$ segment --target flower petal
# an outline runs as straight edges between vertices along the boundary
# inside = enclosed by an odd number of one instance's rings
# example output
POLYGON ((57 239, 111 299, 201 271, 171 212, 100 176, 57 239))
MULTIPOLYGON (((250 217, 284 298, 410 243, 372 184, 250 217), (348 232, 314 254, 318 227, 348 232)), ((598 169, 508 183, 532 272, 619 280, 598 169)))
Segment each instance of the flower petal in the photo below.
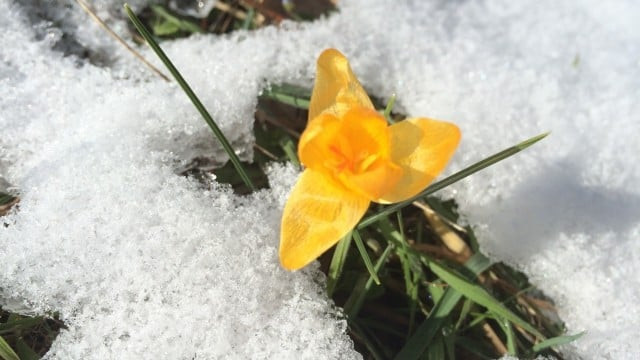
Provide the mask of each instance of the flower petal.
POLYGON ((373 104, 352 71, 348 61, 338 50, 332 49, 327 49, 318 57, 316 78, 310 101, 309 112, 309 119, 312 120, 321 113, 326 110, 339 117, 350 108, 354 106, 361 106, 373 109, 373 104))
POLYGON ((333 115, 328 113, 324 113, 309 121, 307 126, 300 138, 298 146, 298 156, 301 162, 305 167, 317 169, 321 167, 327 156, 328 145, 335 137, 336 132, 340 129, 340 120, 333 115))
POLYGON ((290 270, 295 270, 303 267, 318 257, 337 242, 355 226, 365 213, 369 205, 369 200, 348 190, 329 177, 322 173, 307 169, 303 173, 294 188, 285 206, 281 226, 281 233, 279 253, 282 266, 290 270))
POLYGON ((426 118, 413 118, 402 121, 390 126, 391 138, 391 160, 403 168, 403 175, 394 188, 376 201, 382 203, 389 203, 403 201, 415 195, 431 183, 444 168, 452 156, 461 138, 460 130, 454 124, 426 118))

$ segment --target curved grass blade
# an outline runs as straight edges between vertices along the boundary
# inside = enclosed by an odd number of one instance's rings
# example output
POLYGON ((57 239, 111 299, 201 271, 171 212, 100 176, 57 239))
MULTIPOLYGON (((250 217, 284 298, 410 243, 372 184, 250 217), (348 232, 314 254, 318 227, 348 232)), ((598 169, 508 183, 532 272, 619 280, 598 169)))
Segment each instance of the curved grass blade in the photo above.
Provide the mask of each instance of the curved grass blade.
POLYGON ((246 30, 250 30, 252 27, 254 19, 256 15, 256 11, 254 7, 250 7, 244 20, 241 26, 241 29, 246 30))
POLYGON ((308 110, 309 106, 311 93, 308 89, 288 84, 276 85, 271 84, 263 93, 262 96, 297 108, 308 110))
MULTIPOLYGON (((445 290, 443 295, 434 307, 426 320, 418 327, 413 335, 405 344, 401 351, 396 355, 395 359, 399 360, 412 359, 418 359, 425 351, 439 331, 441 331, 442 325, 460 300, 463 295, 451 286, 445 290)), ((475 253, 465 264, 465 268, 476 275, 487 269, 491 264, 485 256, 479 253, 475 253)), ((420 253, 414 252, 418 256, 420 253)))
POLYGON ((255 192, 256 188, 242 166, 239 159, 228 141, 222 132, 204 106, 173 64, 160 47, 149 32, 127 4, 124 7, 130 19, 138 31, 145 39, 149 45, 154 51, 174 77, 183 90, 192 102, 201 115, 210 127, 222 145, 239 175, 250 190, 255 192))
POLYGON ((9 345, 1 336, 0 339, 0 359, 7 360, 21 360, 18 356, 9 345))
POLYGON ((335 249, 330 266, 328 271, 327 288, 327 293, 330 298, 332 296, 338 281, 342 273, 344 265, 351 243, 352 237, 352 233, 348 232, 338 243, 335 249))
POLYGON ((357 248, 369 273, 373 280, 377 285, 380 285, 380 281, 377 275, 377 271, 375 270, 373 265, 368 254, 358 231, 357 230, 353 230, 352 234, 357 248))
POLYGON ((386 106, 383 112, 383 115, 387 121, 391 124, 394 124, 395 122, 391 117, 391 113, 393 109, 396 99, 396 94, 392 94, 389 100, 388 101, 386 106))
POLYGON ((415 201, 423 197, 431 194, 483 169, 509 157, 536 143, 548 135, 550 133, 545 133, 531 138, 511 147, 497 153, 474 164, 444 179, 434 183, 417 195, 407 200, 388 206, 378 213, 368 217, 361 221, 357 227, 359 230, 374 223, 383 217, 388 215, 405 207, 415 201))
POLYGON ((565 344, 569 343, 583 336, 585 332, 583 332, 573 335, 569 335, 554 337, 543 341, 539 343, 534 345, 531 349, 532 352, 536 353, 543 350, 548 348, 565 344))
POLYGON ((186 20, 181 19, 173 15, 162 6, 157 4, 155 5, 151 5, 151 9, 154 14, 162 18, 166 21, 172 24, 181 30, 191 33, 203 33, 204 31, 196 24, 186 20))
POLYGON ((480 305, 486 308, 493 313, 521 327, 541 340, 546 340, 545 336, 527 322, 512 312, 480 286, 469 281, 458 275, 443 265, 422 256, 423 261, 437 276, 466 297, 480 305))

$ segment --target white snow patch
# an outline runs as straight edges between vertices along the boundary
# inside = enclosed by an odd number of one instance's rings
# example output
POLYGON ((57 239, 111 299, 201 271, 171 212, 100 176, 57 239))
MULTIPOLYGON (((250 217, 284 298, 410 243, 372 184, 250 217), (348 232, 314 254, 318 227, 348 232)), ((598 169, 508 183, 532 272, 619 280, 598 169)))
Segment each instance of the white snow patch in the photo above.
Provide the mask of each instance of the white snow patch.
MULTIPOLYGON (((1 2, 0 97, 0 170, 23 194, 19 211, 3 219, 11 225, 0 228, 0 295, 15 305, 21 299, 32 312, 59 311, 69 326, 53 346, 51 358, 192 358, 357 357, 330 302, 324 297, 316 268, 290 274, 277 266, 278 223, 283 200, 296 175, 290 167, 275 166, 270 173, 274 189, 242 199, 217 186, 207 189, 174 173, 174 169, 194 156, 213 153, 224 159, 209 131, 179 89, 156 78, 115 45, 75 7, 47 8, 59 22, 32 27, 27 10, 39 1, 1 2), (61 38, 61 28, 95 56, 93 63, 82 63, 53 49, 61 38)), ((268 82, 289 82, 311 86, 315 56, 326 47, 338 47, 351 59, 354 70, 373 95, 385 97, 396 91, 402 109, 410 114, 452 120, 463 130, 463 139, 449 173, 530 136, 549 130, 553 133, 539 145, 442 192, 457 199, 471 224, 479 226, 483 248, 496 258, 521 266, 538 286, 555 299, 571 333, 587 330, 587 334, 567 349, 574 357, 622 359, 640 357, 640 346, 634 337, 640 330, 640 170, 638 166, 640 114, 640 4, 633 1, 505 1, 480 2, 420 1, 397 2, 354 0, 341 2, 341 13, 310 24, 291 24, 223 37, 201 36, 162 44, 238 149, 251 157, 251 123, 257 95, 268 82)), ((101 12, 117 29, 124 30, 119 1, 101 2, 101 12)))

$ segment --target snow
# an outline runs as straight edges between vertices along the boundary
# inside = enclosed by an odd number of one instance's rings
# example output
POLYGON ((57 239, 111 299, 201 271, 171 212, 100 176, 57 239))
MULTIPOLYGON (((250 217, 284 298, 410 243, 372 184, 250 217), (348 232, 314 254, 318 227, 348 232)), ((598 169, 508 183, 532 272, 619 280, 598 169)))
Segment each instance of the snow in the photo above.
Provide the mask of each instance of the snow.
MULTIPOLYGON (((277 262, 279 216, 287 193, 297 176, 292 168, 274 165, 270 172, 271 189, 241 198, 213 182, 207 185, 177 175, 175 171, 195 156, 210 154, 224 162, 221 149, 179 88, 154 76, 102 32, 73 2, 11 1, 0 1, 0 135, 0 173, 21 192, 20 208, 2 220, 9 225, 0 229, 0 302, 5 307, 35 313, 58 311, 70 328, 60 334, 48 356, 57 359, 150 358, 359 358, 345 332, 344 320, 323 293, 322 277, 316 265, 295 274, 281 270, 277 262), (72 56, 87 51, 90 62, 72 56)), ((640 171, 637 165, 640 103, 640 4, 633 1, 493 1, 482 2, 342 0, 339 14, 308 24, 286 23, 281 27, 220 37, 198 36, 162 44, 244 158, 251 158, 251 124, 257 96, 268 83, 290 82, 310 87, 316 55, 326 47, 337 47, 351 59, 353 68, 371 94, 384 98, 397 92, 400 109, 408 113, 453 121, 461 127, 464 137, 448 173, 529 137, 550 130, 553 134, 532 148, 441 192, 456 199, 469 222, 478 228, 482 247, 495 258, 521 267, 539 287, 555 300, 571 334, 586 330, 586 335, 565 349, 574 357, 622 359, 640 357, 640 347, 634 336, 640 332, 640 171)), ((97 11, 121 34, 126 34, 120 1, 101 1, 97 11)), ((157 62, 149 50, 142 49, 148 59, 157 62)))

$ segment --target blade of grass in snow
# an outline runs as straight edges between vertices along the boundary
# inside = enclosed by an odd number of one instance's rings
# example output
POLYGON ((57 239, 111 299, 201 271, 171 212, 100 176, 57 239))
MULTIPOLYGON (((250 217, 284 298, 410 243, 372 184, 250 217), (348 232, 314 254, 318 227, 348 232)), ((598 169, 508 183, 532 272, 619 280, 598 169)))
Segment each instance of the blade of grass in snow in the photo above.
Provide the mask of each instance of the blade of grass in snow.
POLYGON ((0 335, 0 358, 4 360, 21 360, 18 356, 4 339, 0 335))
POLYGON ((423 255, 422 259, 429 268, 441 279, 465 296, 499 316, 516 324, 543 341, 546 337, 535 328, 508 309, 481 287, 468 281, 443 265, 435 261, 429 259, 423 255))
POLYGON ((123 39, 110 28, 90 7, 85 0, 75 0, 85 12, 102 28, 112 37, 151 70, 167 82, 171 80, 165 75, 157 68, 143 57, 139 52, 134 49, 123 39))
POLYGON ((469 313, 473 304, 472 300, 466 299, 463 304, 460 313, 460 315, 455 325, 455 330, 458 331, 469 313))
POLYGON ((400 259, 405 283, 405 287, 408 295, 409 295, 412 285, 413 281, 412 280, 411 265, 406 251, 407 247, 406 239, 404 235, 404 229, 402 216, 401 212, 397 212, 398 228, 400 231, 400 239, 401 247, 397 252, 400 259))
MULTIPOLYGON (((399 360, 410 359, 417 359, 422 355, 429 345, 431 341, 441 328, 442 324, 449 315, 450 317, 451 312, 462 297, 462 294, 453 288, 449 286, 432 310, 428 317, 418 328, 414 334, 405 344, 401 351, 396 355, 395 359, 399 360)), ((480 253, 476 253, 465 263, 465 267, 474 274, 479 274, 488 268, 490 264, 486 261, 478 260, 477 257, 484 258, 480 253)))
POLYGON ((512 328, 511 322, 500 317, 494 314, 494 318, 502 330, 505 334, 507 339, 506 345, 507 349, 509 355, 513 356, 517 356, 517 348, 515 339, 515 335, 512 328))
POLYGON ((400 231, 400 241, 402 245, 396 252, 401 263, 407 297, 409 308, 409 325, 407 331, 407 337, 411 334, 414 325, 418 299, 419 276, 412 271, 412 263, 413 257, 407 253, 407 240, 404 233, 404 223, 401 210, 397 212, 398 228, 400 231))
POLYGON ((255 17, 256 13, 256 12, 255 8, 251 7, 247 10, 247 14, 245 18, 241 27, 241 29, 246 30, 250 30, 253 24, 253 21, 255 17))
POLYGON ((162 6, 157 4, 155 5, 151 5, 151 9, 155 15, 170 23, 174 25, 179 29, 191 33, 203 33, 204 31, 197 25, 187 20, 180 19, 169 12, 162 6))
POLYGON ((391 117, 390 115, 396 100, 396 94, 392 94, 384 110, 383 115, 387 121, 391 124, 394 124, 395 122, 391 117))
POLYGON ((445 359, 446 357, 445 353, 445 349, 443 340, 441 336, 439 336, 432 342, 431 346, 428 347, 426 354, 427 354, 426 358, 429 359, 445 359))
POLYGON ((565 344, 569 343, 579 338, 585 334, 583 332, 573 335, 568 335, 555 337, 542 341, 539 343, 534 345, 531 350, 534 354, 535 353, 548 348, 565 344))
POLYGON ((350 246, 352 238, 352 233, 350 232, 340 240, 336 246, 328 272, 327 285, 327 293, 330 298, 332 296, 338 281, 342 273, 344 265, 350 246))
MULTIPOLYGON (((446 319, 462 297, 460 293, 447 289, 431 311, 428 317, 416 330, 412 337, 408 339, 403 348, 398 353, 394 359, 398 360, 411 359, 418 359, 431 344, 434 337, 438 332, 442 330, 442 324, 446 319)), ((442 289, 436 286, 437 291, 442 289)))
POLYGON ((363 220, 358 224, 357 228, 361 229, 374 223, 383 217, 388 215, 411 204, 413 202, 421 198, 431 194, 448 186, 470 175, 509 157, 536 143, 548 135, 550 133, 545 133, 531 138, 482 160, 454 174, 427 187, 424 191, 409 199, 389 206, 385 208, 378 213, 368 217, 363 220))
POLYGON ((280 143, 280 145, 288 159, 297 169, 301 169, 301 165, 298 159, 296 152, 296 146, 294 142, 290 137, 285 137, 280 143))
MULTIPOLYGON (((358 286, 354 289, 349 298, 343 307, 345 312, 349 318, 354 318, 359 312, 366 295, 373 284, 373 277, 370 275, 366 282, 365 282, 360 286, 358 286)), ((378 259, 374 267, 374 272, 377 274, 384 264, 390 255, 394 246, 388 245, 384 251, 378 259)))
POLYGON ((375 270, 373 265, 368 254, 358 231, 353 229, 352 235, 355 242, 357 248, 370 275, 377 285, 380 285, 380 281, 377 275, 377 271, 375 270))
POLYGON ((291 106, 307 110, 310 103, 310 94, 308 89, 286 84, 282 85, 272 85, 263 92, 262 96, 272 99, 291 106))
POLYGON ((239 175, 248 188, 252 191, 257 190, 242 166, 239 159, 228 141, 222 132, 199 99, 157 43, 149 32, 127 4, 124 5, 127 14, 139 32, 162 61, 171 73, 210 127, 222 145, 229 157, 239 175))
POLYGON ((42 319, 37 317, 18 317, 9 320, 5 323, 0 323, 0 335, 8 333, 27 330, 41 323, 42 323, 42 319))
POLYGON ((29 346, 22 338, 18 338, 16 341, 15 348, 16 352, 21 360, 39 360, 41 357, 32 349, 29 346))
POLYGON ((420 280, 425 277, 422 268, 419 264, 419 259, 409 252, 404 234, 404 225, 402 219, 401 212, 397 212, 400 232, 393 228, 392 224, 388 218, 383 218, 379 223, 379 229, 384 237, 391 243, 396 243, 396 254, 401 263, 409 308, 409 325, 407 331, 407 337, 413 330, 418 303, 418 296, 420 280))
POLYGON ((4 205, 9 203, 13 201, 15 198, 15 197, 9 194, 4 193, 0 192, 0 205, 4 205))

